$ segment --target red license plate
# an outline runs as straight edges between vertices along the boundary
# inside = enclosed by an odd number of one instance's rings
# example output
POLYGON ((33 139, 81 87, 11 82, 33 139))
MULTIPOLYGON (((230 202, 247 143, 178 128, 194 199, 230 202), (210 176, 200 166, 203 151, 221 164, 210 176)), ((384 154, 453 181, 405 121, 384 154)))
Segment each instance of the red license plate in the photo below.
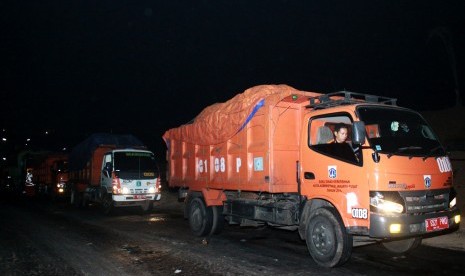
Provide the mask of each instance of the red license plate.
POLYGON ((435 231, 449 228, 448 217, 437 217, 439 218, 434 218, 426 219, 425 222, 425 227, 427 232, 435 231))
POLYGON ((145 199, 146 198, 145 195, 134 195, 134 199, 145 199))

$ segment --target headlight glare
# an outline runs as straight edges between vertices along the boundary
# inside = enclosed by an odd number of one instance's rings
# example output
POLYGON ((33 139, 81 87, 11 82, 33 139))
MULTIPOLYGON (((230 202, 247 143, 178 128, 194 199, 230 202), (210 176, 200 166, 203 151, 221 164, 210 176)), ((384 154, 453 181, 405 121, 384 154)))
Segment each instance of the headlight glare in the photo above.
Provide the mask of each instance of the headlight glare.
POLYGON ((402 213, 404 208, 403 209, 403 205, 392 201, 386 200, 385 200, 383 195, 380 193, 375 193, 375 195, 371 197, 370 198, 370 205, 377 208, 380 212, 391 213, 402 213))

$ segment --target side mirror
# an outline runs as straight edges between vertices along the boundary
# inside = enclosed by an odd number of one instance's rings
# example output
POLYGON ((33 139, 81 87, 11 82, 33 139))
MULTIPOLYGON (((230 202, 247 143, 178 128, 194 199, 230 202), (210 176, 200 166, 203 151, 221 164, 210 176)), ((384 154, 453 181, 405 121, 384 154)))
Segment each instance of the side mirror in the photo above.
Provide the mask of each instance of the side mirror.
POLYGON ((112 165, 112 163, 111 162, 107 162, 105 165, 105 170, 109 172, 111 172, 113 170, 112 165))
POLYGON ((365 141, 366 134, 365 125, 363 121, 354 121, 352 125, 352 143, 360 145, 363 145, 365 141))

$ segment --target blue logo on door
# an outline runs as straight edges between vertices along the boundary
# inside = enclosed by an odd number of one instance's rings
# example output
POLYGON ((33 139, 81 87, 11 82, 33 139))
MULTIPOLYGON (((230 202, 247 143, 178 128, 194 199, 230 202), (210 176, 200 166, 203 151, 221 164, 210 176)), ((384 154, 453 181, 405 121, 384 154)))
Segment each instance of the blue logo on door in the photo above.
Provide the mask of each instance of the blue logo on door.
POLYGON ((136 184, 136 186, 139 186, 137 187, 141 186, 141 181, 137 181, 136 184))
POLYGON ((332 179, 336 178, 337 176, 337 167, 335 166, 328 166, 328 177, 332 179))

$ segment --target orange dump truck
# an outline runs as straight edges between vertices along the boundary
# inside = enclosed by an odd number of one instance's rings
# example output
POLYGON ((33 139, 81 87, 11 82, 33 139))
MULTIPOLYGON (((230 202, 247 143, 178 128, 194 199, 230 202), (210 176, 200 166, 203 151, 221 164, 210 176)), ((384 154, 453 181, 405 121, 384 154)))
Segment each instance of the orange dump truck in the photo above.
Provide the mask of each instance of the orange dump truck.
POLYGON ((423 236, 441 235, 459 228, 460 216, 456 203, 451 164, 445 150, 425 120, 417 112, 396 106, 396 99, 346 92, 323 94, 300 91, 285 85, 264 85, 251 88, 229 100, 206 108, 190 123, 167 131, 163 136, 167 146, 168 180, 170 188, 179 187, 179 195, 185 199, 185 215, 194 234, 200 236, 219 233, 226 220, 231 224, 265 224, 298 231, 314 260, 321 266, 332 267, 343 264, 349 259, 354 245, 381 241, 388 250, 399 253, 410 251, 419 245, 423 236), (341 123, 346 126, 349 139, 344 143, 333 143, 335 126, 341 123))
POLYGON ((53 199, 60 197, 64 197, 69 196, 69 191, 67 185, 69 175, 68 170, 68 155, 64 153, 48 153, 44 154, 43 158, 35 174, 36 179, 36 183, 39 187, 39 190, 41 194, 49 196, 53 199))
POLYGON ((71 203, 79 207, 85 207, 90 203, 96 203, 101 205, 104 213, 108 213, 115 207, 139 207, 144 211, 152 210, 154 201, 161 200, 159 174, 154 155, 139 139, 131 135, 120 135, 101 133, 92 135, 72 149, 69 158, 71 203))

